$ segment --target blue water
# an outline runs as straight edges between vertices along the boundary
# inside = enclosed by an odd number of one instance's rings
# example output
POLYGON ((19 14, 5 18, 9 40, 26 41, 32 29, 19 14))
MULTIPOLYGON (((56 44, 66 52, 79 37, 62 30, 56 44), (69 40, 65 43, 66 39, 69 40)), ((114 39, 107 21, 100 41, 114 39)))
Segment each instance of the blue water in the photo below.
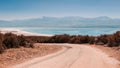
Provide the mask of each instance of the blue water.
POLYGON ((64 34, 77 35, 84 35, 97 36, 103 34, 111 34, 117 32, 115 31, 120 31, 120 29, 118 28, 66 28, 68 29, 64 28, 25 28, 27 29, 23 29, 23 30, 34 33, 45 34, 55 35, 58 34, 64 34))

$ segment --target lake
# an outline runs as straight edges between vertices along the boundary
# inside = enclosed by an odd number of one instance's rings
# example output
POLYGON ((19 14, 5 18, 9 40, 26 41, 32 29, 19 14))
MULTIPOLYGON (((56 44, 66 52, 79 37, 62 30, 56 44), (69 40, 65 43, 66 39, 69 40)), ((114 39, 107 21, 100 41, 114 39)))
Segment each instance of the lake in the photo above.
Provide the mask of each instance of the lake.
POLYGON ((22 30, 34 33, 45 34, 55 35, 58 34, 63 34, 76 35, 86 35, 97 36, 103 34, 111 34, 117 32, 115 31, 120 31, 120 28, 23 28, 22 30))

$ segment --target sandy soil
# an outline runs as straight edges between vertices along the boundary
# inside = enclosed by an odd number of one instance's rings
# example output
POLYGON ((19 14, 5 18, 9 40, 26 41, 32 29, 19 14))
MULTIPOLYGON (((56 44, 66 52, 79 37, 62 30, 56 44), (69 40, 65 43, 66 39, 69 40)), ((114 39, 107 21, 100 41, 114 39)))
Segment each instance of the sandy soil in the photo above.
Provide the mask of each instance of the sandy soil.
POLYGON ((92 47, 95 47, 100 49, 111 57, 113 57, 119 60, 120 62, 120 47, 108 47, 100 45, 92 45, 92 47))
POLYGON ((36 57, 40 57, 46 55, 56 52, 62 49, 62 47, 61 46, 57 46, 51 45, 53 46, 39 44, 35 44, 34 47, 35 48, 23 48, 25 47, 17 48, 8 49, 2 54, 0 54, 0 68, 5 68, 6 66, 10 66, 16 64, 29 60, 36 57))
POLYGON ((65 47, 66 45, 66 49, 63 50, 65 51, 59 52, 52 54, 47 55, 47 58, 46 56, 42 57, 39 57, 29 61, 25 62, 24 63, 12 66, 11 68, 119 68, 118 66, 120 62, 117 60, 111 57, 110 57, 105 53, 99 49, 94 47, 82 45, 72 44, 55 44, 58 45, 63 46, 65 47))

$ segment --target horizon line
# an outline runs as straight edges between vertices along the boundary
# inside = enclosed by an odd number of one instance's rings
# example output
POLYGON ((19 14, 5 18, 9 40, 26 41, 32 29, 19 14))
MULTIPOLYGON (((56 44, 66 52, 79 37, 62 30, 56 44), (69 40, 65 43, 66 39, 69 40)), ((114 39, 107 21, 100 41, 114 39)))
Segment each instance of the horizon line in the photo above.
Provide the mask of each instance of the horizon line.
POLYGON ((23 20, 36 19, 41 19, 45 17, 49 17, 58 18, 71 17, 75 17, 88 18, 94 18, 103 17, 107 17, 111 19, 120 19, 120 17, 116 17, 104 16, 98 16, 90 17, 78 16, 40 16, 38 17, 30 17, 18 18, 6 19, 0 19, 0 20, 5 21, 10 21, 19 20, 23 20))

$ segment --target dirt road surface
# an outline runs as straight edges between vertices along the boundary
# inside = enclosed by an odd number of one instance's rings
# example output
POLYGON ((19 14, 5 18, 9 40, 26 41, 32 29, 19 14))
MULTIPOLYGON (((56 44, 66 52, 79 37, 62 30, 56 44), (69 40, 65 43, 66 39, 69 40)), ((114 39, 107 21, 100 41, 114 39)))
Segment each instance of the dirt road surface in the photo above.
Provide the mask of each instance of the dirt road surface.
MULTIPOLYGON (((39 57, 34 59, 21 64, 15 65, 9 68, 119 68, 120 68, 120 67, 118 67, 118 66, 120 62, 113 58, 108 56, 108 55, 104 53, 100 50, 96 48, 88 46, 83 45, 71 44, 53 44, 56 45, 60 45, 64 47, 62 50, 56 53, 42 57, 39 57)), ((50 45, 52 45, 51 43, 50 45)))

